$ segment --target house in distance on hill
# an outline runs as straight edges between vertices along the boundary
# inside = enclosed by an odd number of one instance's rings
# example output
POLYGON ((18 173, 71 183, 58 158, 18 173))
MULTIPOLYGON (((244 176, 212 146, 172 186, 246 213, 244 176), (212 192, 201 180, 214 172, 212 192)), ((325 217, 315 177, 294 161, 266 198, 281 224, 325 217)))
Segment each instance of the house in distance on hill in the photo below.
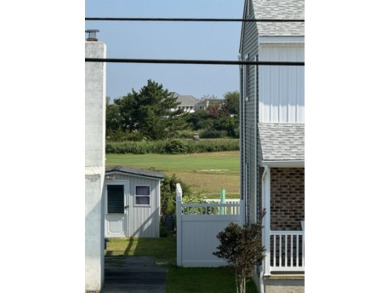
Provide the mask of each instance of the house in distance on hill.
POLYGON ((220 99, 210 98, 206 98, 198 99, 191 95, 182 95, 176 92, 171 93, 175 98, 176 96, 177 100, 180 104, 177 108, 172 110, 183 109, 185 113, 186 112, 189 113, 193 113, 199 110, 206 110, 209 106, 213 105, 222 104, 224 100, 220 99))

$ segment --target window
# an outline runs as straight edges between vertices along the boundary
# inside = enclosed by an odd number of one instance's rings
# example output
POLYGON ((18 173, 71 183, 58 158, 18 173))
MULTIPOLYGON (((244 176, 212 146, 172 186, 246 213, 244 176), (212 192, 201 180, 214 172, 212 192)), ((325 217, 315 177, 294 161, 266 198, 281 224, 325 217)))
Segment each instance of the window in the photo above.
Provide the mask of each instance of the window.
POLYGON ((136 186, 135 189, 136 189, 135 202, 136 205, 150 205, 150 186, 136 186))
POLYGON ((124 213, 124 186, 122 185, 107 185, 107 212, 110 213, 124 213))

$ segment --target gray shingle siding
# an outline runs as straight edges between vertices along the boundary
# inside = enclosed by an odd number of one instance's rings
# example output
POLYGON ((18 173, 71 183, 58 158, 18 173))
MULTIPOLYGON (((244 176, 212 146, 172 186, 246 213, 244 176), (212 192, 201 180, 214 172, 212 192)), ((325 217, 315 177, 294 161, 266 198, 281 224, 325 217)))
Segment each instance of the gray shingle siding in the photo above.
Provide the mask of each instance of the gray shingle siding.
POLYGON ((261 156, 263 161, 304 161, 304 123, 261 123, 259 127, 261 151, 261 156))
MULTIPOLYGON (((253 0, 254 13, 258 19, 304 19, 304 0, 253 0)), ((302 22, 272 23, 260 22, 257 23, 258 31, 260 36, 304 36, 304 23, 302 22)))
MULTIPOLYGON (((241 138, 244 138, 244 142, 242 146, 245 154, 242 158, 241 179, 242 177, 241 186, 242 186, 241 191, 243 195, 246 191, 249 197, 250 207, 255 207, 254 203, 256 190, 256 172, 257 165, 255 160, 251 160, 256 154, 255 133, 257 124, 255 115, 257 110, 256 83, 256 66, 253 65, 249 66, 243 66, 243 74, 245 77, 243 81, 243 90, 241 100, 241 105, 244 110, 242 114, 243 132, 241 138), (248 176, 244 177, 245 162, 247 165, 248 176)), ((256 23, 244 23, 240 51, 242 60, 245 60, 246 56, 250 56, 248 60, 254 61, 258 52, 258 33, 256 23)), ((255 18, 253 7, 251 2, 249 2, 244 17, 250 19, 255 18)), ((250 216, 246 219, 251 222, 255 221, 256 212, 251 210, 246 213, 250 216)))

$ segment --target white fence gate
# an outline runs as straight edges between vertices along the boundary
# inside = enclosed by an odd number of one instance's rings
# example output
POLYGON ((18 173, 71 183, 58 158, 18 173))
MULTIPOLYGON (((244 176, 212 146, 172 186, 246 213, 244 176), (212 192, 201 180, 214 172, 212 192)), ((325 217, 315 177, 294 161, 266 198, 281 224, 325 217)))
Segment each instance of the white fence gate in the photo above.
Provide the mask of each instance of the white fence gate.
POLYGON ((216 237, 218 233, 225 229, 231 222, 240 224, 240 203, 213 204, 209 203, 203 204, 186 204, 182 203, 182 194, 180 184, 177 184, 176 189, 177 194, 176 201, 177 229, 177 265, 185 267, 214 267, 228 265, 225 261, 213 255, 219 245, 219 241, 216 237))

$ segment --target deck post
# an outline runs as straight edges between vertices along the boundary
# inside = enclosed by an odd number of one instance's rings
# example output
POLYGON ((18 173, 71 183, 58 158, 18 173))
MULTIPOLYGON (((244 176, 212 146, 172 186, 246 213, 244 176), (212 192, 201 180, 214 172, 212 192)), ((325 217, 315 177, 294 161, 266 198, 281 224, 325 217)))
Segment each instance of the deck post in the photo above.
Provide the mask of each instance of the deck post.
POLYGON ((180 183, 176 183, 176 215, 177 235, 177 266, 182 266, 182 189, 180 183))
POLYGON ((268 166, 265 166, 264 174, 262 180, 263 180, 262 184, 263 188, 263 206, 266 212, 265 216, 263 218, 264 233, 263 242, 265 247, 264 268, 264 275, 267 276, 271 275, 270 270, 270 255, 271 257, 270 248, 270 236, 271 238, 270 231, 271 230, 270 223, 270 170, 268 166))

